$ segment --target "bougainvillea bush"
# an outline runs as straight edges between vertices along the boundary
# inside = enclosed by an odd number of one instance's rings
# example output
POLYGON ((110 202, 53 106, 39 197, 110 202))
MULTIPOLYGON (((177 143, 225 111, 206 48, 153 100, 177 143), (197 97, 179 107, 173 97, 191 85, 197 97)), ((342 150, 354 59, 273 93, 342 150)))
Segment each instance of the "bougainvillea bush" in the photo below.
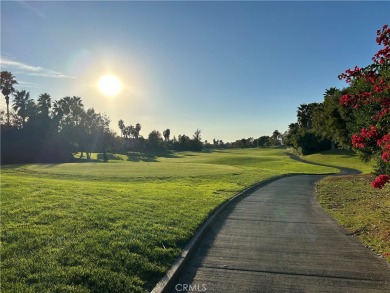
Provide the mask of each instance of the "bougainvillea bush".
POLYGON ((342 106, 350 108, 354 111, 366 111, 369 115, 369 125, 361 129, 360 133, 353 134, 352 139, 352 145, 359 154, 363 160, 368 160, 374 158, 377 162, 375 170, 377 176, 371 185, 376 188, 382 188, 386 183, 390 182, 390 83, 390 28, 385 24, 382 29, 377 30, 377 36, 376 41, 378 45, 383 46, 372 58, 373 63, 363 68, 356 67, 353 69, 349 69, 339 75, 339 79, 344 79, 350 86, 348 93, 341 97, 340 102, 342 106))

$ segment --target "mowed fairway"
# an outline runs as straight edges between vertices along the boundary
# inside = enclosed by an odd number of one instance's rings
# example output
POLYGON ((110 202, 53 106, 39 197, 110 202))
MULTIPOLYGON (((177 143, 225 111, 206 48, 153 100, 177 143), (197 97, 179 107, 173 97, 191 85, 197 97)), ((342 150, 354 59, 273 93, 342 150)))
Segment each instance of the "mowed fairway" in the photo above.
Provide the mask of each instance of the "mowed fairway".
POLYGON ((284 149, 251 149, 222 151, 206 153, 176 153, 168 157, 157 157, 151 162, 112 161, 104 163, 35 164, 31 165, 3 166, 1 172, 1 292, 144 292, 151 288, 169 267, 199 226, 218 205, 252 184, 278 175, 292 173, 323 173, 338 172, 333 168, 316 166, 291 160, 284 149))

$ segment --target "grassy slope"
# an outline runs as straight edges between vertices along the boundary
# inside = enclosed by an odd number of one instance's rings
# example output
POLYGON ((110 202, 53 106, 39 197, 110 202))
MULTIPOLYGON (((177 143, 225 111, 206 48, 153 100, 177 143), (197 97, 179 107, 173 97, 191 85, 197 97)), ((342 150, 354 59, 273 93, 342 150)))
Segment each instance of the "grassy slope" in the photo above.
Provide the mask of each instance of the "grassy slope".
POLYGON ((280 174, 302 172, 313 173, 334 172, 334 169, 308 165, 290 160, 281 149, 224 151, 211 153, 177 153, 170 157, 154 158, 153 162, 136 162, 118 161, 106 163, 74 163, 70 164, 3 166, 1 176, 1 245, 1 276, 2 292, 141 292, 152 286, 171 264, 182 248, 205 219, 219 204, 251 184, 280 174))
POLYGON ((372 172, 372 165, 361 162, 356 156, 346 151, 330 151, 319 154, 306 156, 305 159, 315 162, 357 169, 366 174, 350 176, 336 177, 328 177, 319 182, 317 189, 317 194, 319 201, 326 210, 342 225, 354 235, 358 236, 363 242, 385 258, 390 262, 390 186, 388 185, 382 190, 375 189, 370 186, 374 176, 366 173, 372 172))
POLYGON ((356 154, 351 151, 345 150, 332 150, 316 154, 305 156, 304 159, 312 162, 329 165, 343 167, 352 168, 358 170, 363 173, 369 173, 373 171, 373 163, 365 163, 360 160, 356 154))

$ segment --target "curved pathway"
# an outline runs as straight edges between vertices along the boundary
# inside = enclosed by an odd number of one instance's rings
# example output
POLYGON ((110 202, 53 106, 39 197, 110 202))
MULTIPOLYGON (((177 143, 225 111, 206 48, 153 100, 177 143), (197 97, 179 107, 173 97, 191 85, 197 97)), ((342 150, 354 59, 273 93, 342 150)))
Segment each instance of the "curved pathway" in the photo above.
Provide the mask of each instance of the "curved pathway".
POLYGON ((296 175, 275 181, 253 192, 235 204, 228 207, 207 229, 202 241, 197 247, 185 267, 181 272, 169 292, 321 292, 390 292, 390 266, 368 249, 358 240, 341 227, 323 210, 314 197, 315 189, 315 182, 323 177, 319 175, 296 175))

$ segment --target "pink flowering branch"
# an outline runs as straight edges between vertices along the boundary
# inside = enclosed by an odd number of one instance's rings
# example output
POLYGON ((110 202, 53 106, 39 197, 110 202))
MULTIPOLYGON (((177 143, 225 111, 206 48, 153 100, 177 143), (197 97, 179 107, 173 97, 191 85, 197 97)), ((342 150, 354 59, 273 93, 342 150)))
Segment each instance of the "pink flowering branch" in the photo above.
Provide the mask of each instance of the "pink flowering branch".
MULTIPOLYGON (((348 84, 355 80, 364 80, 368 89, 352 94, 345 94, 340 99, 340 106, 349 107, 356 109, 369 105, 375 105, 378 110, 372 118, 372 122, 377 126, 372 125, 367 128, 362 128, 361 133, 352 135, 352 146, 356 149, 369 153, 380 153, 380 159, 385 163, 390 163, 390 79, 389 74, 383 74, 386 70, 390 70, 390 28, 385 24, 382 29, 377 31, 376 43, 385 46, 377 52, 372 59, 373 64, 363 68, 355 66, 354 69, 348 69, 343 73, 339 75, 339 79, 344 79, 348 84)), ((390 179, 389 174, 381 174, 372 182, 372 186, 376 188, 382 188, 390 179)))

